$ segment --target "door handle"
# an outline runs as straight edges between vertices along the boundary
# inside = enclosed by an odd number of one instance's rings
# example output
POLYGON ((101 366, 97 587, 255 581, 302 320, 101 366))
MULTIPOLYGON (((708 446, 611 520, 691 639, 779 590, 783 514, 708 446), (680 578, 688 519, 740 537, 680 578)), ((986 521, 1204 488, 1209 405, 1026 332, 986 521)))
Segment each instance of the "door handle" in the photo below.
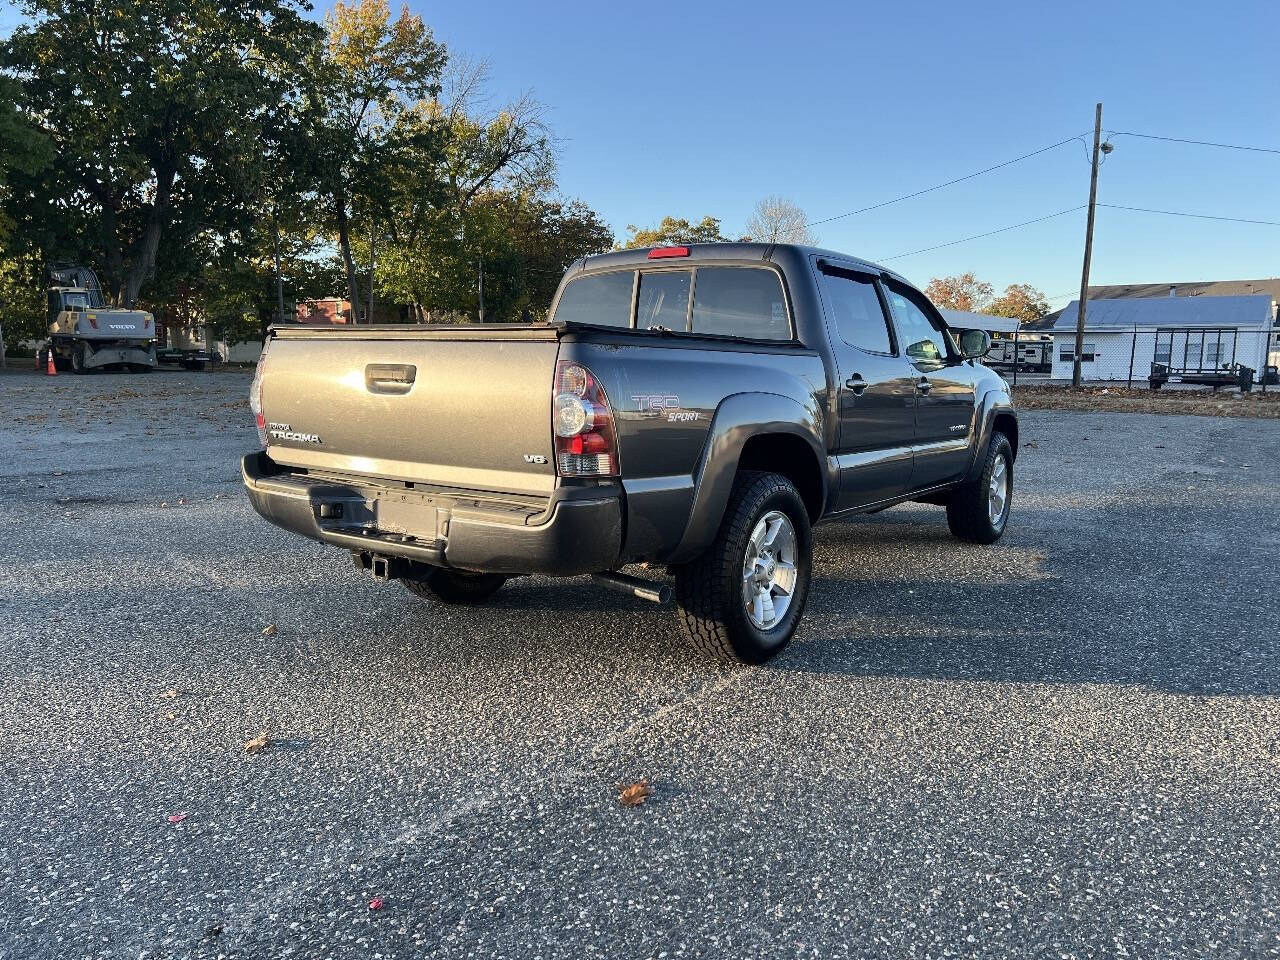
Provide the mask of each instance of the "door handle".
POLYGON ((416 366, 408 364, 368 364, 365 369, 366 387, 370 392, 396 394, 409 393, 416 379, 416 366))
POLYGON ((855 396, 861 396, 866 389, 868 384, 861 375, 855 373, 846 380, 845 387, 855 394, 855 396))
POLYGON ((926 395, 930 392, 932 385, 927 379, 922 377, 917 383, 916 387, 919 392, 926 395))

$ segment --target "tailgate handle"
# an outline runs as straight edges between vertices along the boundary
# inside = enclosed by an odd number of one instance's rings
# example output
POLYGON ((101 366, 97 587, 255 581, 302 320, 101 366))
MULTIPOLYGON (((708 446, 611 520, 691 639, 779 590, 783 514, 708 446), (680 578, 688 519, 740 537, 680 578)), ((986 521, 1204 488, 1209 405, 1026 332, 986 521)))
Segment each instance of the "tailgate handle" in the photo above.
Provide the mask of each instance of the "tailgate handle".
POLYGON ((366 388, 371 392, 389 394, 403 394, 409 392, 416 378, 416 366, 407 364, 368 364, 365 369, 366 388))

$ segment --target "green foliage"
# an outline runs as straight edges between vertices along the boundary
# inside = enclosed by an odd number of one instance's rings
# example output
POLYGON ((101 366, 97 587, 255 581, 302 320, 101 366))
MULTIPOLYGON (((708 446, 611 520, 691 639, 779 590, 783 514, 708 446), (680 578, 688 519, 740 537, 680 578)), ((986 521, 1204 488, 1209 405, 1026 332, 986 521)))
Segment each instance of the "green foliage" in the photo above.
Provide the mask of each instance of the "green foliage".
POLYGON ((49 255, 84 259, 97 267, 110 294, 130 304, 164 259, 167 272, 181 274, 200 270, 188 255, 197 236, 217 232, 223 244, 234 244, 251 218, 247 206, 266 180, 263 147, 278 111, 293 98, 297 64, 319 39, 318 28, 302 16, 295 0, 118 0, 107 7, 94 0, 23 0, 18 6, 28 19, 4 43, 0 59, 21 85, 21 105, 56 149, 55 161, 42 172, 12 186, 24 199, 10 215, 30 229, 30 246, 49 255))
POLYGON ((42 267, 38 258, 29 256, 11 258, 0 258, 0 327, 3 331, 5 345, 11 350, 22 340, 44 340, 47 336, 46 307, 42 282, 42 267))
POLYGON ((116 302, 132 303, 139 295, 160 319, 209 325, 223 340, 248 340, 299 300, 345 294, 357 315, 374 279, 379 308, 393 302, 414 317, 474 316, 479 312, 478 281, 483 271, 487 320, 543 316, 564 268, 576 258, 611 247, 610 229, 584 203, 555 200, 554 159, 541 105, 525 96, 490 111, 484 69, 449 59, 424 22, 406 9, 394 16, 386 0, 339 1, 322 25, 306 18, 306 0, 58 0, 18 0, 24 21, 0 46, 0 311, 9 339, 45 336, 41 269, 47 260, 69 260, 93 267, 116 302), (276 293, 277 245, 283 290, 276 293))
POLYGON ((0 76, 0 244, 12 234, 13 221, 7 213, 9 182, 13 174, 30 176, 44 169, 53 160, 53 149, 49 140, 21 110, 18 101, 22 89, 12 78, 0 76))
POLYGON ((707 215, 697 223, 691 223, 686 219, 666 216, 656 228, 643 229, 629 224, 627 228, 631 235, 623 245, 622 249, 630 249, 653 246, 680 245, 692 243, 705 243, 724 242, 730 239, 720 233, 720 220, 707 215))
POLYGON ((387 0, 358 0, 350 5, 341 1, 327 18, 328 44, 324 55, 312 64, 317 80, 310 94, 308 114, 318 158, 318 186, 330 209, 347 280, 347 293, 355 315, 360 315, 360 298, 352 249, 351 218, 361 206, 372 212, 378 206, 377 200, 393 189, 395 171, 406 164, 406 153, 420 153, 431 145, 430 131, 406 122, 419 103, 437 97, 447 54, 421 19, 403 8, 398 18, 392 20, 387 0))

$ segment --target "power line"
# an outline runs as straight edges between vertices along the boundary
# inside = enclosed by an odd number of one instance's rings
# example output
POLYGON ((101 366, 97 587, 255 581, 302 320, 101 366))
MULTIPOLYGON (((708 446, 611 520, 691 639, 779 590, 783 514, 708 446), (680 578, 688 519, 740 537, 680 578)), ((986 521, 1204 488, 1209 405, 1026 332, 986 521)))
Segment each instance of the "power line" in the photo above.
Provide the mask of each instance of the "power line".
POLYGON ((812 227, 878 209, 948 187, 983 175, 1041 154, 1079 139, 1077 135, 1028 153, 964 176, 902 196, 848 212, 805 224, 806 227, 812 227))
POLYGON ((1173 211, 1119 205, 1113 204, 1099 203, 1097 206, 1106 208, 1148 213, 1183 217, 1250 224, 1280 226, 1280 221, 1272 221, 1240 218, 1173 211))
POLYGON ((1084 209, 1088 205, 1083 204, 1047 215, 956 240, 888 257, 876 258, 881 262, 898 259, 951 246, 960 244, 1042 222, 1084 209))
POLYGON ((1154 140, 1222 148, 1274 154, 1280 154, 1280 149, 1267 147, 1261 147, 1178 138, 1123 131, 1109 131, 1109 136, 1129 136, 1154 140))

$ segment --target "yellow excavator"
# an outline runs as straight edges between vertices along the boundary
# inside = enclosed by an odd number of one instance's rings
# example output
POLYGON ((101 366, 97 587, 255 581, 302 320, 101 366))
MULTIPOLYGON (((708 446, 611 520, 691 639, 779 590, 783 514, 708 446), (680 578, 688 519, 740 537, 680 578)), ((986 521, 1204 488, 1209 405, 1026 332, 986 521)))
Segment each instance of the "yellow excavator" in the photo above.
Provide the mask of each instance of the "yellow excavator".
POLYGON ((132 372, 148 372, 157 365, 154 316, 149 312, 106 306, 97 276, 91 268, 56 261, 47 267, 49 345, 57 368, 83 374, 106 368, 126 369, 132 372))

